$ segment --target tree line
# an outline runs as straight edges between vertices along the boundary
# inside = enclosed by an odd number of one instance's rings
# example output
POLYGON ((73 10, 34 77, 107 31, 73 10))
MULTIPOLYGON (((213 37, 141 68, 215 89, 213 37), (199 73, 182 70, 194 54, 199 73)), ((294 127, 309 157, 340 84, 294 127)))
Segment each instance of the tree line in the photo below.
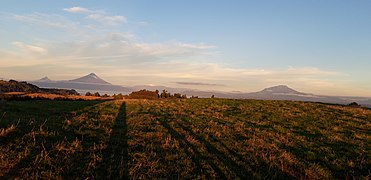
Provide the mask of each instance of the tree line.
MULTIPOLYGON (((119 94, 115 94, 111 96, 106 94, 102 95, 99 94, 99 92, 91 93, 92 92, 88 92, 84 95, 86 96, 105 97, 112 97, 115 99, 124 99, 122 98, 131 99, 164 99, 171 98, 186 99, 187 97, 187 95, 179 93, 174 93, 172 94, 166 90, 164 90, 161 92, 158 90, 152 91, 144 89, 143 90, 135 91, 127 95, 119 94)), ((198 96, 192 96, 189 98, 198 98, 198 96)))
POLYGON ((158 90, 152 91, 144 89, 143 90, 135 91, 129 94, 126 98, 131 99, 156 99, 173 98, 181 98, 185 99, 188 97, 184 94, 176 93, 172 94, 166 90, 163 90, 160 94, 160 91, 158 90))

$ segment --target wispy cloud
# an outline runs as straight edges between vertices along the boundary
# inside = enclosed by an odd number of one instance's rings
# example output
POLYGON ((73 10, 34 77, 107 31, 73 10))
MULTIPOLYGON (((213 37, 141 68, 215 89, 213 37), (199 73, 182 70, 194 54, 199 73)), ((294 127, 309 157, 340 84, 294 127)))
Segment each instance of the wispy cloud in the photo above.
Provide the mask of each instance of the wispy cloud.
POLYGON ((172 56, 189 56, 202 54, 204 52, 208 51, 213 48, 214 48, 214 46, 201 44, 188 44, 176 42, 165 42, 161 43, 136 43, 134 46, 142 51, 141 52, 149 55, 161 57, 172 56))
POLYGON ((104 64, 114 66, 127 66, 131 64, 141 64, 149 62, 157 63, 162 62, 166 62, 170 59, 177 59, 190 58, 200 56, 204 56, 204 53, 209 51, 209 49, 205 49, 204 45, 194 45, 186 46, 182 43, 173 42, 155 43, 148 43, 138 42, 133 34, 127 33, 110 33, 110 34, 98 36, 91 36, 90 39, 82 40, 55 42, 52 41, 42 42, 48 50, 49 57, 61 61, 75 64, 79 62, 93 65, 95 64, 100 65, 104 64))
POLYGON ((70 13, 81 13, 86 14, 86 18, 92 20, 93 20, 102 24, 114 26, 112 25, 119 25, 127 22, 127 21, 126 17, 119 15, 109 15, 103 11, 91 10, 87 8, 81 7, 72 7, 70 8, 64 8, 63 10, 70 13))
POLYGON ((28 44, 21 42, 18 41, 11 43, 16 46, 22 50, 23 51, 29 52, 32 53, 43 54, 47 52, 47 50, 41 47, 33 45, 28 44))
POLYGON ((46 28, 61 29, 66 30, 72 32, 77 32, 82 30, 83 28, 81 24, 81 23, 73 21, 63 16, 54 14, 32 13, 34 14, 19 15, 21 14, 14 14, 13 13, 12 18, 17 21, 27 23, 33 26, 41 26, 38 28, 48 27, 46 28))
POLYGON ((127 22, 127 19, 123 16, 109 16, 102 14, 98 14, 94 13, 96 14, 91 14, 86 17, 89 19, 90 19, 94 20, 103 24, 114 25, 116 25, 127 22))
POLYGON ((173 83, 181 85, 194 86, 225 86, 227 85, 219 84, 208 83, 198 82, 175 82, 173 83))

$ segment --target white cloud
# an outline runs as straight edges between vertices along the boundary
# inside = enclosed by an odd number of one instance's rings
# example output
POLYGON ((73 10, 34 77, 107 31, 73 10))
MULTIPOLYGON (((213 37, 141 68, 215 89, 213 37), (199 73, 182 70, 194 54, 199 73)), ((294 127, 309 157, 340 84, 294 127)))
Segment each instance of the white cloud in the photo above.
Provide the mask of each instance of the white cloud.
POLYGON ((31 53, 44 54, 48 51, 47 50, 41 47, 33 45, 28 44, 21 42, 16 41, 16 42, 11 43, 16 46, 22 50, 23 51, 31 53))
POLYGON ((204 52, 206 52, 215 47, 215 46, 206 45, 202 44, 198 45, 199 44, 187 44, 175 42, 165 42, 163 43, 138 43, 134 44, 134 47, 141 51, 141 52, 151 56, 164 57, 171 56, 169 57, 180 56, 189 56, 200 55, 204 52))
POLYGON ((65 8, 62 10, 72 13, 80 13, 87 14, 86 17, 88 19, 93 20, 102 24, 109 25, 119 25, 123 23, 126 23, 127 21, 126 17, 119 15, 111 16, 113 15, 108 15, 103 11, 97 11, 91 10, 87 8, 79 7, 72 7, 70 8, 65 8))
POLYGON ((94 20, 103 24, 114 25, 116 25, 127 22, 127 19, 123 16, 110 16, 102 14, 100 14, 94 13, 96 14, 91 14, 86 17, 89 19, 90 19, 94 20))
POLYGON ((87 13, 92 12, 92 11, 86 8, 78 7, 72 7, 70 8, 65 8, 62 10, 72 13, 87 13))

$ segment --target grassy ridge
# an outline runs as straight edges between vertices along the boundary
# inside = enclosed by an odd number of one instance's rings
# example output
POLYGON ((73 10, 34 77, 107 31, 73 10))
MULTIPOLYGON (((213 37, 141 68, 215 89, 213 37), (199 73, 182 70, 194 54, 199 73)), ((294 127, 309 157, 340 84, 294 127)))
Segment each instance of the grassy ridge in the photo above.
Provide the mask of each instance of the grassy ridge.
POLYGON ((103 178, 129 177, 134 179, 143 178, 237 178, 244 179, 249 178, 264 179, 281 178, 290 179, 294 178, 315 179, 351 178, 364 179, 370 178, 371 155, 371 110, 323 104, 285 101, 232 100, 216 99, 176 99, 172 100, 86 101, 54 101, 0 102, 0 177, 41 177, 84 178, 88 177, 103 178))

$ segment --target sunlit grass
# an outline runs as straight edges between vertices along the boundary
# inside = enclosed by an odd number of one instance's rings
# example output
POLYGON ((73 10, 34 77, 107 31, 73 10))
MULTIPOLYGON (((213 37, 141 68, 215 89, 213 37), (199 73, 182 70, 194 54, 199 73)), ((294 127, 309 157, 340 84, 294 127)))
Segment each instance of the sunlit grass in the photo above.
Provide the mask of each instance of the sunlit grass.
POLYGON ((366 109, 324 104, 286 101, 233 100, 217 99, 173 99, 169 100, 86 101, 5 101, 0 103, 0 176, 7 178, 17 177, 28 178, 96 178, 124 178, 128 176, 133 179, 170 178, 213 179, 270 179, 274 178, 295 179, 342 179, 347 178, 366 179, 370 178, 371 110, 366 109))
POLYGON ((144 178, 164 177, 217 178, 281 178, 327 179, 352 177, 363 178, 367 179, 370 175, 369 169, 370 163, 370 146, 371 141, 370 130, 371 111, 366 109, 327 105, 312 103, 281 101, 227 100, 217 99, 192 99, 188 100, 160 101, 128 101, 128 108, 129 150, 133 147, 132 155, 138 154, 134 160, 142 167, 130 169, 131 175, 144 178))

